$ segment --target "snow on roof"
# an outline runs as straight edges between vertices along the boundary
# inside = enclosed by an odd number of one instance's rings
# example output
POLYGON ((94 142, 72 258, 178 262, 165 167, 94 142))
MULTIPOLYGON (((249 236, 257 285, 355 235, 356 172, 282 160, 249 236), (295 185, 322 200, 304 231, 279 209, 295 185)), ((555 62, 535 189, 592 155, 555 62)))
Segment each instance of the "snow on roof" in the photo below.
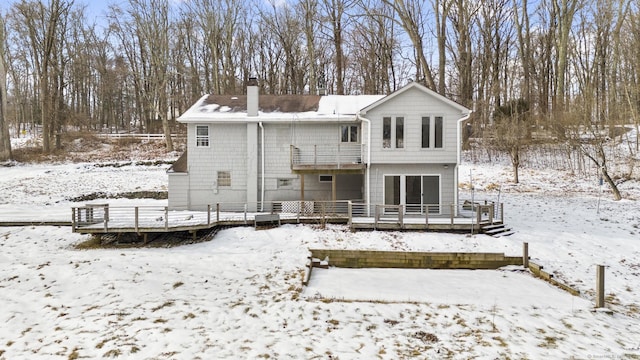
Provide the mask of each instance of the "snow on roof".
POLYGON ((359 110, 383 98, 385 95, 330 95, 326 96, 304 95, 260 95, 259 100, 259 108, 258 117, 248 117, 246 108, 247 100, 247 95, 206 95, 201 98, 189 109, 178 118, 179 122, 206 122, 217 121, 270 120, 274 121, 283 120, 289 121, 293 119, 302 120, 320 120, 324 121, 341 120, 348 118, 354 119, 359 110))

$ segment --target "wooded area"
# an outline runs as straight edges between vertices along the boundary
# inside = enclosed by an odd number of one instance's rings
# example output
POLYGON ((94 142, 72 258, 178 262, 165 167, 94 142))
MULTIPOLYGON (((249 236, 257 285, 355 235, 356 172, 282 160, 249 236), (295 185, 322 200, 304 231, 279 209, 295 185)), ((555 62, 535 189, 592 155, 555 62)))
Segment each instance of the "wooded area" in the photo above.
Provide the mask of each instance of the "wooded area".
MULTIPOLYGON (((9 130, 15 134, 37 128, 42 130, 42 148, 45 153, 63 147, 62 134, 71 131, 128 131, 172 133, 179 130, 174 119, 203 94, 244 94, 246 80, 251 76, 258 76, 263 94, 387 94, 414 80, 474 110, 469 133, 482 141, 483 146, 509 153, 516 175, 522 149, 534 143, 553 141, 583 153, 602 169, 605 180, 615 187, 607 172, 607 142, 625 135, 624 126, 638 128, 640 104, 640 14, 637 1, 629 0, 485 0, 288 0, 284 1, 208 0, 175 1, 163 0, 115 0, 103 16, 89 19, 87 6, 81 0, 17 1, 0 8, 0 80, 0 120, 0 160, 10 158, 9 130)), ((168 151, 172 149, 171 137, 166 135, 168 151)), ((631 153, 636 154, 639 147, 637 139, 631 153)))

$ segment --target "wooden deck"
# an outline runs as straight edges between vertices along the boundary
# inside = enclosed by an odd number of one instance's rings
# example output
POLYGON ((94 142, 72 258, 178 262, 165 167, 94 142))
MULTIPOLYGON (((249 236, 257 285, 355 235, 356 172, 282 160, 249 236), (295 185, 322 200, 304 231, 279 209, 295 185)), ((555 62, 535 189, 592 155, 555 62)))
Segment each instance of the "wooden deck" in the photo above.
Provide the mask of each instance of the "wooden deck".
POLYGON ((320 206, 330 211, 317 212, 309 211, 308 204, 300 204, 297 208, 305 212, 287 212, 284 206, 274 206, 279 211, 261 212, 249 212, 245 204, 244 211, 222 211, 220 204, 203 211, 170 210, 166 207, 111 207, 107 204, 94 204, 72 208, 72 232, 90 234, 123 233, 135 233, 139 234, 152 233, 183 232, 195 233, 200 230, 213 229, 218 227, 241 226, 254 226, 256 217, 265 214, 278 213, 281 224, 295 224, 299 223, 314 224, 330 223, 341 224, 348 224, 352 231, 371 230, 441 231, 446 232, 472 232, 476 233, 480 231, 479 223, 502 223, 502 210, 499 218, 495 218, 494 211, 483 211, 481 207, 476 211, 462 209, 457 212, 457 216, 447 215, 405 214, 402 208, 394 207, 396 213, 385 214, 383 206, 376 206, 372 216, 367 216, 361 208, 353 210, 358 207, 348 201, 341 205, 334 201, 330 207, 320 206))

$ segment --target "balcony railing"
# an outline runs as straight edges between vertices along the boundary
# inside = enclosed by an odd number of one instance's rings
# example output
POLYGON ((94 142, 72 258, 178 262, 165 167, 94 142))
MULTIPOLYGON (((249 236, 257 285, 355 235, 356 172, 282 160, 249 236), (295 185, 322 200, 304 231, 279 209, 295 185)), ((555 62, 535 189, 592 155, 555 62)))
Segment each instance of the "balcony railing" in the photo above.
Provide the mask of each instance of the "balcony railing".
POLYGON ((293 170, 359 170, 364 169, 364 164, 363 160, 365 152, 365 144, 337 143, 339 144, 290 145, 290 150, 291 166, 293 170))

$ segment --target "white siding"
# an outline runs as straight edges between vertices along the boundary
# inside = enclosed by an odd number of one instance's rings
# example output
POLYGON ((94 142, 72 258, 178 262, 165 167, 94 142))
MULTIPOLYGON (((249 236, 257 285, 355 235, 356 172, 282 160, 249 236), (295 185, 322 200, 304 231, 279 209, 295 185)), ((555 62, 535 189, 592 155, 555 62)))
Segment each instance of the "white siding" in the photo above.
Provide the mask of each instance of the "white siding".
MULTIPOLYGON (((371 122, 372 129, 371 134, 371 163, 402 163, 406 164, 417 163, 443 163, 455 164, 457 160, 457 121, 463 116, 460 111, 425 93, 416 88, 407 91, 400 96, 391 99, 368 112, 366 116, 371 122), (436 115, 444 117, 443 144, 443 149, 422 149, 422 120, 422 116, 429 116, 433 119, 436 115), (404 148, 400 149, 390 148, 383 148, 382 122, 384 117, 404 117, 404 148)), ((395 144, 395 138, 392 138, 391 142, 395 144)))
POLYGON ((189 206, 188 202, 189 198, 189 177, 187 173, 168 173, 168 186, 169 190, 168 195, 168 206, 172 209, 188 209, 189 206))
POLYGON ((239 124, 209 124, 210 143, 209 147, 197 147, 195 143, 195 125, 190 124, 188 128, 188 171, 190 175, 190 209, 204 209, 209 204, 228 202, 246 202, 247 184, 246 178, 247 166, 247 126, 245 122, 239 124), (231 175, 231 186, 217 186, 217 175, 218 171, 228 171, 231 175))
MULTIPOLYGON (((447 166, 447 168, 439 164, 420 164, 398 165, 374 165, 371 169, 371 204, 384 204, 384 175, 440 175, 440 203, 443 205, 449 205, 454 203, 455 199, 455 194, 457 190, 454 170, 454 166, 447 166)), ((443 213, 449 213, 445 206, 443 213)))

